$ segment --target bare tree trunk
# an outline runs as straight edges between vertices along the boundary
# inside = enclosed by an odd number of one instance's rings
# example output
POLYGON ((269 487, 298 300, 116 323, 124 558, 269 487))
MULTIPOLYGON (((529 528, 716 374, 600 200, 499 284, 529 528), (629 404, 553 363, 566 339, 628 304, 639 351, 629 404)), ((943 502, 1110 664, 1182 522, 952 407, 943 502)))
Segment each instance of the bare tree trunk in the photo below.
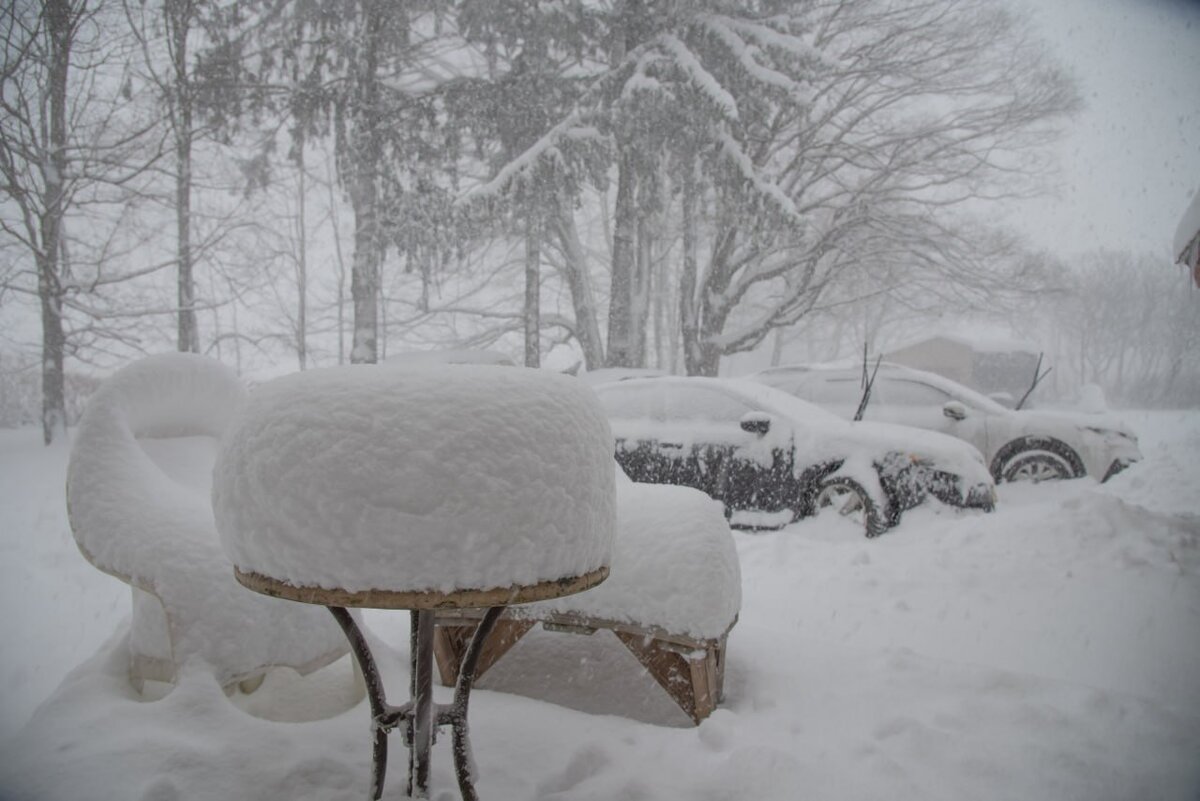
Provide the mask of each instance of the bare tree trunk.
POLYGON ((540 367, 540 232, 535 211, 530 211, 526 218, 525 255, 524 339, 524 362, 526 367, 540 367))
POLYGON ((230 305, 232 318, 235 365, 236 371, 240 374, 242 371, 242 339, 240 331, 237 312, 239 304, 235 303, 230 305))
POLYGON ((307 366, 307 252, 306 247, 307 231, 306 208, 306 181, 304 149, 304 140, 302 136, 296 146, 298 166, 298 217, 299 237, 297 259, 297 283, 298 303, 296 343, 299 368, 302 372, 307 366))
POLYGON ((377 309, 379 289, 379 265, 376 252, 376 236, 375 203, 373 181, 356 179, 357 191, 352 193, 355 216, 355 249, 352 260, 351 283, 351 294, 353 306, 353 327, 350 363, 375 363, 377 359, 377 342, 378 332, 377 309), (366 189, 363 184, 372 184, 371 190, 366 189))
POLYGON ((176 154, 175 203, 177 234, 177 349, 184 352, 199 352, 198 326, 195 305, 194 267, 190 236, 192 180, 193 104, 188 68, 187 40, 192 18, 192 5, 190 0, 166 0, 164 11, 169 31, 168 42, 170 49, 173 69, 172 100, 173 111, 172 120, 176 154))
POLYGON ((630 354, 635 366, 642 367, 646 365, 647 338, 649 321, 650 279, 653 261, 653 244, 655 239, 652 229, 652 224, 643 216, 637 222, 636 255, 632 280, 630 306, 630 354))
MULTIPOLYGON (((214 304, 209 307, 207 316, 210 318, 212 350, 218 360, 222 360, 223 346, 223 332, 220 309, 214 304)), ((208 272, 208 290, 210 297, 217 297, 216 280, 212 270, 208 272)))
POLYGON ((651 303, 652 327, 654 338, 655 367, 669 371, 673 344, 671 338, 673 327, 670 319, 669 296, 667 290, 669 279, 665 265, 660 265, 660 269, 653 271, 651 275, 651 303))
POLYGON ((618 172, 614 219, 611 283, 607 352, 607 365, 614 367, 638 367, 633 316, 633 300, 635 287, 637 226, 635 202, 636 194, 636 176, 631 154, 621 155, 618 172))
POLYGON ((362 75, 356 83, 358 95, 354 100, 354 126, 350 157, 353 171, 350 194, 355 216, 355 249, 352 263, 351 290, 354 312, 352 347, 350 357, 351 363, 375 363, 378 359, 378 304, 383 243, 380 228, 379 207, 378 166, 380 154, 380 124, 378 62, 386 25, 384 4, 378 0, 364 0, 363 48, 360 54, 362 75))
MULTIPOLYGON (((328 193, 330 221, 335 255, 337 264, 337 274, 336 313, 338 344, 338 365, 345 364, 345 261, 341 246, 341 237, 337 211, 337 199, 334 192, 335 178, 330 171, 325 182, 328 193)), ((329 163, 327 158, 327 169, 329 163)))
POLYGON ((563 270, 571 293, 575 319, 575 333, 583 353, 586 368, 593 370, 604 366, 605 358, 594 298, 588 278, 586 261, 583 248, 568 201, 561 201, 554 220, 554 227, 560 243, 563 259, 563 270))
POLYGON ((376 357, 378 362, 386 359, 387 355, 388 318, 387 313, 388 307, 386 294, 381 285, 378 295, 378 326, 379 334, 376 357))
POLYGON ((40 223, 41 249, 36 258, 42 327, 42 422, 44 443, 49 445, 58 433, 65 433, 66 423, 64 380, 64 361, 65 339, 62 312, 62 290, 59 278, 64 209, 64 182, 67 169, 66 101, 72 39, 72 24, 69 0, 46 0, 44 11, 49 54, 47 95, 49 120, 48 143, 49 163, 43 165, 43 199, 40 223))
MULTIPOLYGON (((65 434, 66 424, 64 381, 64 339, 61 296, 57 273, 57 259, 39 258, 38 263, 43 345, 42 350, 42 423, 44 444, 49 445, 60 432, 65 434)), ((55 236, 51 231, 52 225, 43 225, 43 233, 55 236)))
POLYGON ((712 341, 722 333, 728 311, 728 306, 717 307, 716 302, 710 299, 708 292, 720 294, 728 288, 728 275, 716 275, 728 258, 736 235, 735 231, 726 231, 723 239, 714 245, 709 267, 699 297, 696 290, 698 266, 696 262, 695 192, 693 179, 688 179, 683 193, 686 203, 691 206, 686 215, 691 220, 684 223, 685 259, 685 281, 681 283, 681 313, 684 317, 681 327, 684 341, 685 368, 688 375, 717 376, 722 350, 712 341))
POLYGON ((770 366, 775 367, 780 365, 785 344, 785 337, 786 329, 782 327, 775 329, 772 342, 772 348, 770 360, 770 366))
POLYGON ((681 215, 683 262, 680 284, 680 324, 686 373, 693 374, 693 365, 699 361, 698 344, 698 312, 696 290, 698 280, 696 251, 697 247, 697 189, 694 171, 687 170, 683 179, 681 197, 681 215))

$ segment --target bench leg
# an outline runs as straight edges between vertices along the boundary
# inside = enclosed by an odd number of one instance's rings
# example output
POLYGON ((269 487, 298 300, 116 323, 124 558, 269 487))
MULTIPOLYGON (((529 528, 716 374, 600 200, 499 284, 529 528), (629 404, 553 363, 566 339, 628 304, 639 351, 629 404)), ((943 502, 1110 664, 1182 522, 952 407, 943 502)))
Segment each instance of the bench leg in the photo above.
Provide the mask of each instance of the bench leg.
POLYGON ((721 692, 723 660, 716 645, 681 653, 681 649, 647 636, 615 631, 616 635, 694 723, 699 724, 716 708, 721 692))
MULTIPOLYGON (((478 622, 466 621, 460 624, 456 620, 453 624, 439 623, 435 630, 433 648, 442 686, 455 686, 469 644, 478 627, 478 622)), ((501 619, 496 622, 481 651, 474 678, 480 677, 532 629, 536 621, 501 619)))
MULTIPOLYGON (((723 699, 726 637, 691 648, 642 634, 613 630, 615 634, 693 722, 698 724, 708 716, 723 699)), ((460 667, 478 624, 473 620, 455 619, 438 623, 434 637, 434 653, 443 686, 453 686, 458 679, 460 667)), ((476 676, 480 676, 536 625, 536 621, 504 619, 497 622, 480 653, 476 676)))

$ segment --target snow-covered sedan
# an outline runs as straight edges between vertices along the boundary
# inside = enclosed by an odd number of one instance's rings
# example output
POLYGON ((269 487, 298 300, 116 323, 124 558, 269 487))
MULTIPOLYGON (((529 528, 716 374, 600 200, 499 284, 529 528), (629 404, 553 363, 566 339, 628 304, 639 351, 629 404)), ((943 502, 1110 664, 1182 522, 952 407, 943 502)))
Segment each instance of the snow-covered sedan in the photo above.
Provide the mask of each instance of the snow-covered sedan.
MULTIPOLYGON (((985 456, 995 481, 1067 479, 1090 475, 1102 482, 1142 457, 1135 435, 1118 420, 1106 416, 1077 413, 1008 409, 981 394, 937 374, 885 362, 876 373, 863 419, 913 426, 957 437, 977 447, 985 456)), ((747 377, 821 406, 846 419, 853 419, 863 393, 861 367, 834 368, 795 366, 768 369, 747 377)))
POLYGON ((850 423, 812 404, 756 382, 697 377, 664 377, 626 380, 593 387, 607 412, 616 442, 616 458, 629 476, 637 482, 676 484, 698 488, 723 503, 734 525, 775 528, 829 507, 860 522, 867 537, 874 537, 899 522, 901 512, 933 496, 947 504, 991 510, 995 502, 994 484, 977 449, 952 437, 877 423, 850 423))

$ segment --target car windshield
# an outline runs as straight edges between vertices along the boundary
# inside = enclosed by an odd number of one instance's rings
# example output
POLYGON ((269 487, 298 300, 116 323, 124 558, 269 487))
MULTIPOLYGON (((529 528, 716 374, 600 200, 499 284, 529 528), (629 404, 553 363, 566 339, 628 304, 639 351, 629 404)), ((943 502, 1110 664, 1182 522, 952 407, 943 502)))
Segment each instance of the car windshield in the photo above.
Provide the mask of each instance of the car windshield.
MULTIPOLYGON (((880 371, 872 392, 872 403, 892 405, 920 405, 939 406, 950 400, 957 400, 990 414, 1007 414, 1009 410, 978 392, 941 376, 926 372, 885 366, 880 371)), ((860 369, 849 370, 813 368, 791 376, 763 375, 762 379, 772 385, 819 404, 857 404, 862 394, 860 369)))
POLYGON ((648 419, 662 416, 657 413, 661 408, 659 387, 654 383, 635 379, 617 383, 598 385, 595 390, 607 415, 611 418, 620 419, 648 419))
POLYGON ((904 370, 895 372, 891 377, 898 381, 902 380, 909 384, 916 383, 923 384, 946 393, 953 398, 990 414, 1005 414, 1010 411, 995 401, 976 391, 954 381, 935 374, 904 370))
POLYGON ((728 392, 725 387, 716 384, 685 382, 671 382, 665 386, 665 398, 664 415, 666 420, 686 420, 737 424, 748 412, 759 411, 751 401, 728 392))
POLYGON ((727 384, 759 410, 773 413, 812 425, 829 426, 840 428, 846 426, 846 421, 823 408, 782 391, 758 382, 737 380, 728 380, 727 384))

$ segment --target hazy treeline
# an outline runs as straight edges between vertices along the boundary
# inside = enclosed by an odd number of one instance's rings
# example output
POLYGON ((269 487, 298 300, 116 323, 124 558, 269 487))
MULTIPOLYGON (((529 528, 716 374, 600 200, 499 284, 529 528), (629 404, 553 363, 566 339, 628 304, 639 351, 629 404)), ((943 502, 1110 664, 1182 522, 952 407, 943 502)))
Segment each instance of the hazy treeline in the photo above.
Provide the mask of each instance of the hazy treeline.
POLYGON ((1092 383, 1102 388, 1109 403, 1120 406, 1152 406, 1195 407, 1200 404, 1200 296, 1187 271, 1158 256, 1100 250, 1081 256, 1064 265, 1060 290, 1042 299, 1023 320, 1033 340, 1043 344, 1056 369, 1051 385, 1060 397, 1069 397, 1079 386, 1092 383))
POLYGON ((812 320, 839 324, 868 308, 1015 313, 1062 283, 1045 258, 1025 252, 1016 238, 981 221, 982 209, 1032 192, 1047 166, 1044 147, 1078 104, 1075 87, 1021 18, 985 0, 791 0, 731 3, 724 0, 471 0, 270 2, 266 0, 50 0, 9 4, 2 13, 4 114, 0 119, 0 368, 12 388, 36 375, 47 442, 69 417, 66 374, 107 368, 138 353, 175 348, 212 354, 247 371, 274 372, 344 361, 377 361, 396 348, 496 346, 534 365, 547 358, 588 367, 653 365, 694 374, 716 374, 724 357, 764 346, 812 320))
POLYGON ((834 294, 801 325, 781 331, 772 341, 770 361, 817 362, 861 357, 864 342, 872 353, 884 353, 933 333, 948 332, 989 341, 1000 337, 1044 354, 1044 366, 1051 370, 1032 398, 1033 402, 1069 403, 1077 399, 1084 385, 1100 386, 1108 402, 1115 407, 1194 407, 1200 404, 1200 291, 1194 288, 1186 271, 1161 255, 1101 250, 1064 258, 1043 255, 1037 260, 1040 291, 1013 303, 985 304, 968 312, 934 303, 905 304, 885 297, 843 307, 834 294))

